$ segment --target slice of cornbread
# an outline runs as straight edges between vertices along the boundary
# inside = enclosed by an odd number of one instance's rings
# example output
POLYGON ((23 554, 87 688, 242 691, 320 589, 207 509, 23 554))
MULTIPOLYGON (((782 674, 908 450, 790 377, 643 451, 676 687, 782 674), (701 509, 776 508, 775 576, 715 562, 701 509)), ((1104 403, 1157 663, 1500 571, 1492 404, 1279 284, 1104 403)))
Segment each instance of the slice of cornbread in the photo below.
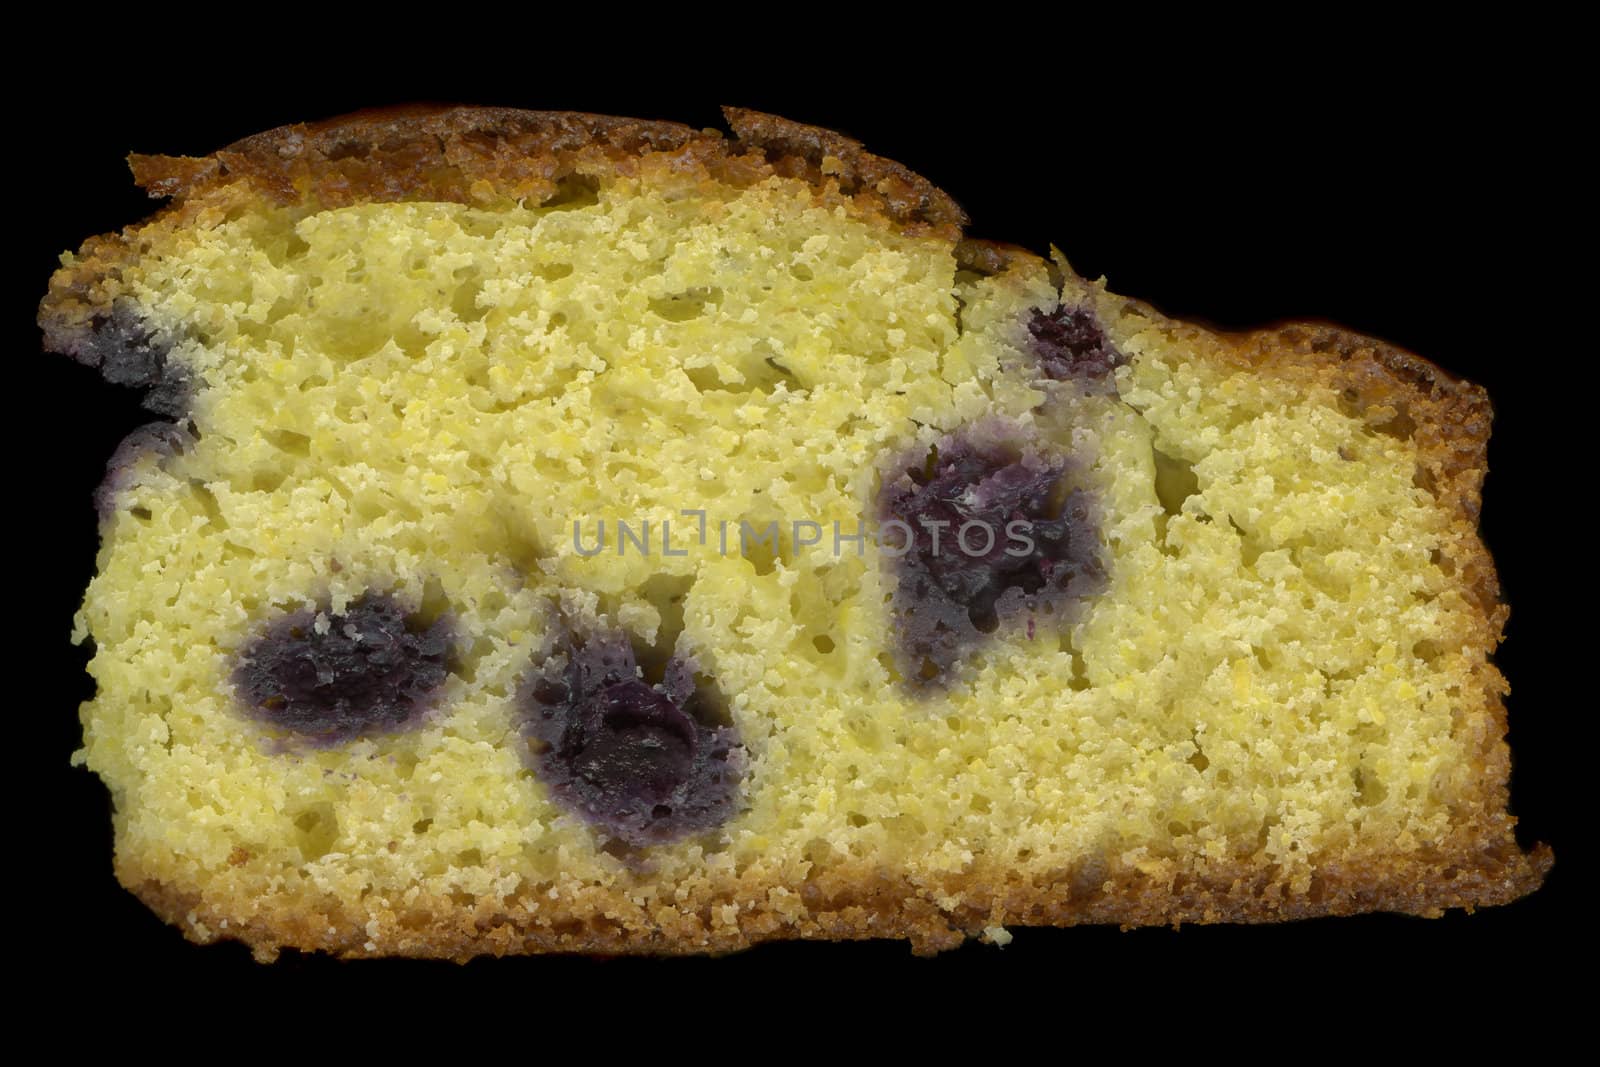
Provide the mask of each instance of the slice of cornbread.
POLYGON ((349 955, 726 951, 773 938, 905 938, 926 952, 1027 924, 1259 921, 1384 909, 1422 914, 1509 901, 1538 887, 1552 858, 1514 842, 1501 678, 1490 661, 1506 615, 1476 524, 1491 410, 1482 391, 1390 346, 1319 325, 1228 337, 1180 323, 1022 250, 962 240, 962 212, 931 184, 842 136, 731 110, 732 139, 679 126, 569 114, 459 109, 377 114, 271 131, 199 160, 134 156, 137 181, 172 203, 152 219, 65 256, 40 312, 47 345, 137 387, 166 418, 119 449, 102 490, 103 547, 75 637, 94 641, 82 760, 113 792, 120 881, 195 941, 242 938, 265 960, 287 946, 349 955))

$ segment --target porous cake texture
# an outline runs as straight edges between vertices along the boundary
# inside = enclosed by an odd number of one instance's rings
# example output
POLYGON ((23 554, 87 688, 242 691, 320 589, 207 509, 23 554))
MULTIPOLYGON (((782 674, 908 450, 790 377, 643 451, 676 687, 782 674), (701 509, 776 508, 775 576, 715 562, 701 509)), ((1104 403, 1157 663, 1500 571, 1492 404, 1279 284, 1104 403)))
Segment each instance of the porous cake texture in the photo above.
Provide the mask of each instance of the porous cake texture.
POLYGON ((171 204, 151 219, 65 255, 40 312, 47 346, 139 387, 165 419, 119 449, 100 494, 102 550, 74 635, 94 648, 80 759, 112 790, 119 880, 195 941, 240 938, 269 960, 281 949, 454 957, 525 952, 723 952, 773 938, 903 938, 927 952, 1027 924, 1259 921, 1384 909, 1428 915, 1511 900, 1538 887, 1551 855, 1518 848, 1507 808, 1506 685, 1490 661, 1506 615, 1476 524, 1491 410, 1482 391, 1390 346, 1320 325, 1224 336, 1172 320, 1030 252, 962 239, 960 210, 931 184, 841 136, 746 111, 727 113, 735 135, 576 114, 457 109, 378 113, 261 134, 201 160, 134 156, 135 178, 171 204))

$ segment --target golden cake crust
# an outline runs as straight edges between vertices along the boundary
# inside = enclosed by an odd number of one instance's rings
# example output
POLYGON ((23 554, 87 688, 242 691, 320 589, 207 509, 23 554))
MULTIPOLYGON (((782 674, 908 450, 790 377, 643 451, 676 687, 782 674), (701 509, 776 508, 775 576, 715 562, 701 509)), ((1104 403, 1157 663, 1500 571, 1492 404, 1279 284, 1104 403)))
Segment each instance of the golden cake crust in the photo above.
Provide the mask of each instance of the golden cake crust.
POLYGON ((677 166, 702 166, 715 179, 740 186, 773 174, 802 179, 851 198, 855 206, 880 213, 904 228, 954 237, 967 219, 955 202, 930 182, 901 165, 866 152, 858 142, 837 133, 746 109, 724 109, 735 138, 678 124, 569 112, 537 112, 512 109, 411 107, 370 111, 317 123, 282 127, 246 138, 200 161, 135 155, 131 159, 139 184, 154 195, 186 197, 242 176, 283 203, 308 198, 324 206, 419 198, 464 202, 548 197, 563 179, 600 168, 630 169, 644 152, 672 155, 677 166))
POLYGON ((688 904, 649 914, 623 892, 593 888, 563 893, 560 917, 524 907, 462 905, 448 897, 422 897, 373 926, 368 912, 332 895, 202 900, 200 894, 147 879, 119 860, 118 879, 158 915, 200 944, 234 937, 249 944, 258 958, 270 962, 285 948, 354 957, 399 955, 453 959, 552 952, 601 955, 729 953, 770 940, 903 939, 920 955, 944 951, 996 927, 1116 924, 1126 927, 1191 923, 1264 923, 1385 911, 1437 918, 1450 908, 1468 909, 1509 903, 1539 888, 1553 860, 1545 845, 1525 855, 1512 840, 1509 816, 1488 822, 1485 838, 1466 826, 1453 844, 1419 856, 1355 858, 1320 866, 1307 893, 1293 893, 1274 866, 1244 862, 1212 865, 1201 876, 1155 875, 1094 862, 1047 880, 1028 880, 999 867, 977 868, 932 892, 870 865, 835 867, 801 889, 802 913, 771 906, 772 882, 753 878, 729 892, 690 892, 688 904), (950 907, 947 891, 966 901, 950 907))
MULTIPOLYGON (((1486 662, 1473 680, 1494 727, 1474 739, 1480 796, 1456 814, 1454 836, 1416 853, 1320 859, 1309 885, 1292 888, 1286 873, 1265 859, 1237 858, 1185 870, 1135 869, 1106 858, 1033 879, 983 856, 966 872, 929 887, 866 863, 835 864, 820 873, 751 871, 731 880, 681 886, 678 907, 648 913, 621 891, 591 887, 563 897, 561 913, 419 896, 404 913, 375 916, 355 902, 320 895, 216 897, 148 878, 134 857, 118 853, 117 877, 153 910, 197 941, 239 937, 268 959, 284 946, 353 956, 396 954, 453 958, 532 952, 647 953, 727 952, 775 938, 908 938, 919 952, 937 951, 994 926, 1096 922, 1126 925, 1270 921, 1381 910, 1427 915, 1513 900, 1539 887, 1553 860, 1549 848, 1519 849, 1507 809, 1510 763, 1501 675, 1486 662), (774 890, 799 883, 798 901, 774 899, 774 890)), ((173 203, 141 226, 89 241, 74 263, 57 273, 39 314, 48 348, 73 355, 96 318, 107 314, 118 294, 120 263, 140 254, 142 236, 262 199, 328 206, 415 198, 488 203, 559 196, 565 182, 651 163, 681 170, 692 180, 744 185, 775 175, 804 179, 821 197, 894 227, 954 241, 963 267, 992 274, 1032 252, 960 238, 962 210, 931 183, 838 134, 750 111, 727 110, 735 139, 678 125, 568 113, 465 108, 378 111, 257 134, 203 159, 133 156, 137 182, 173 203)), ((1476 614, 1475 644, 1493 650, 1507 618, 1493 564, 1476 531, 1492 412, 1485 392, 1409 352, 1332 326, 1300 323, 1231 336, 1168 320, 1152 309, 1124 300, 1167 330, 1205 340, 1196 350, 1254 373, 1286 376, 1315 388, 1377 431, 1412 441, 1418 456, 1417 480, 1451 517, 1447 557, 1476 614)))

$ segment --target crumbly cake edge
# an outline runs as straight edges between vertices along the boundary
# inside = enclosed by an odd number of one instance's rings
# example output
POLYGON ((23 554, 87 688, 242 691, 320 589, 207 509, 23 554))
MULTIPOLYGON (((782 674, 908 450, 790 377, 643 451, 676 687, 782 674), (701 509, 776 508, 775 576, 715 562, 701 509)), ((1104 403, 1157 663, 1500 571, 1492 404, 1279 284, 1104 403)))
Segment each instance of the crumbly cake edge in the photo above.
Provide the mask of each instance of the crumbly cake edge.
MULTIPOLYGON (((284 947, 349 956, 398 954, 450 958, 556 951, 597 954, 730 952, 770 939, 907 938, 917 952, 935 952, 999 926, 1113 923, 1129 926, 1194 922, 1263 922, 1379 911, 1427 915, 1509 902, 1538 889, 1554 859, 1547 845, 1522 852, 1508 811, 1510 762, 1502 675, 1486 662, 1472 680, 1495 728, 1478 738, 1478 803, 1450 840, 1418 853, 1356 854, 1317 860, 1309 890, 1296 895, 1272 865, 1233 859, 1163 878, 1091 860, 1041 886, 1002 863, 981 860, 965 874, 927 888, 870 863, 835 864, 801 888, 804 918, 770 906, 770 880, 704 896, 691 908, 648 917, 619 890, 593 888, 563 897, 564 921, 520 907, 466 907, 445 896, 419 899, 408 909, 426 922, 376 923, 365 908, 320 894, 208 901, 201 887, 171 886, 145 874, 134 857, 117 852, 117 878, 158 915, 198 942, 238 937, 268 960, 284 947)), ((644 155, 665 153, 723 183, 750 184, 773 175, 807 180, 822 199, 899 230, 949 240, 964 268, 994 275, 1035 254, 1017 247, 961 238, 965 215, 949 196, 901 165, 872 155, 842 134, 743 109, 725 109, 734 138, 677 124, 571 113, 485 108, 400 108, 269 130, 202 158, 130 157, 137 183, 172 202, 144 223, 88 240, 74 263, 57 271, 38 315, 47 349, 74 357, 119 294, 119 264, 137 259, 144 239, 250 203, 311 201, 323 206, 414 199, 480 200, 553 196, 562 180, 608 168, 630 171, 644 155)), ((1403 424, 1418 453, 1418 479, 1448 510, 1459 585, 1477 609, 1476 644, 1493 651, 1507 619, 1493 562, 1477 531, 1492 411, 1485 391, 1402 349, 1328 324, 1302 322, 1231 336, 1169 319, 1136 300, 1107 296, 1118 312, 1135 314, 1242 370, 1282 375, 1336 392, 1340 405, 1386 433, 1403 424)))

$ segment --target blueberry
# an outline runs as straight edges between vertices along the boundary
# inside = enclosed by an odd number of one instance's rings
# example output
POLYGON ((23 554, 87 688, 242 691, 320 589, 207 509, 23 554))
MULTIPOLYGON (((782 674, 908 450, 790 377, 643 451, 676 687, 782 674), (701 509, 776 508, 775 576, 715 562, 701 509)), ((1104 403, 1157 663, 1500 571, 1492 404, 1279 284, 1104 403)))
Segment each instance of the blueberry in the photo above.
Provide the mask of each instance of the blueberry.
POLYGON ((300 612, 278 619, 244 649, 233 679, 239 698, 256 718, 316 741, 340 742, 363 736, 399 730, 415 724, 450 671, 453 654, 452 624, 444 618, 427 625, 387 595, 368 593, 350 604, 343 614, 328 614, 325 633, 316 626, 317 613, 300 612))
POLYGON ((170 347, 156 336, 126 304, 117 304, 109 314, 94 316, 87 331, 75 337, 65 346, 67 354, 80 363, 97 369, 109 383, 144 390, 143 406, 154 413, 177 418, 183 416, 188 408, 193 384, 183 368, 170 360, 170 347))
POLYGON ((1032 352, 1045 376, 1054 380, 1074 380, 1089 384, 1106 384, 1115 368, 1126 362, 1126 358, 1109 339, 1092 309, 1086 305, 1072 306, 1063 304, 1051 311, 1034 310, 1028 323, 1032 352))
POLYGON ((642 679, 630 636, 616 631, 582 635, 564 628, 523 688, 524 732, 530 738, 533 767, 557 801, 631 847, 657 844, 713 828, 732 814, 744 756, 733 726, 716 721, 717 694, 697 685, 691 663, 676 657, 666 664, 661 684, 653 686, 642 679))
POLYGON ((686 782, 692 773, 698 736, 691 719, 670 699, 644 682, 636 680, 616 683, 595 694, 562 739, 561 755, 588 786, 604 796, 635 798, 640 809, 668 803, 679 786, 686 782))
POLYGON ((980 432, 945 438, 931 453, 903 460, 880 494, 880 518, 898 520, 913 532, 907 547, 903 532, 886 536, 893 550, 907 549, 892 564, 896 571, 892 607, 896 620, 902 673, 913 688, 948 685, 949 671, 963 655, 1008 618, 1042 609, 1045 605, 1091 594, 1104 578, 1090 501, 1084 492, 1064 488, 1065 461, 1005 442, 1001 437, 980 432))

